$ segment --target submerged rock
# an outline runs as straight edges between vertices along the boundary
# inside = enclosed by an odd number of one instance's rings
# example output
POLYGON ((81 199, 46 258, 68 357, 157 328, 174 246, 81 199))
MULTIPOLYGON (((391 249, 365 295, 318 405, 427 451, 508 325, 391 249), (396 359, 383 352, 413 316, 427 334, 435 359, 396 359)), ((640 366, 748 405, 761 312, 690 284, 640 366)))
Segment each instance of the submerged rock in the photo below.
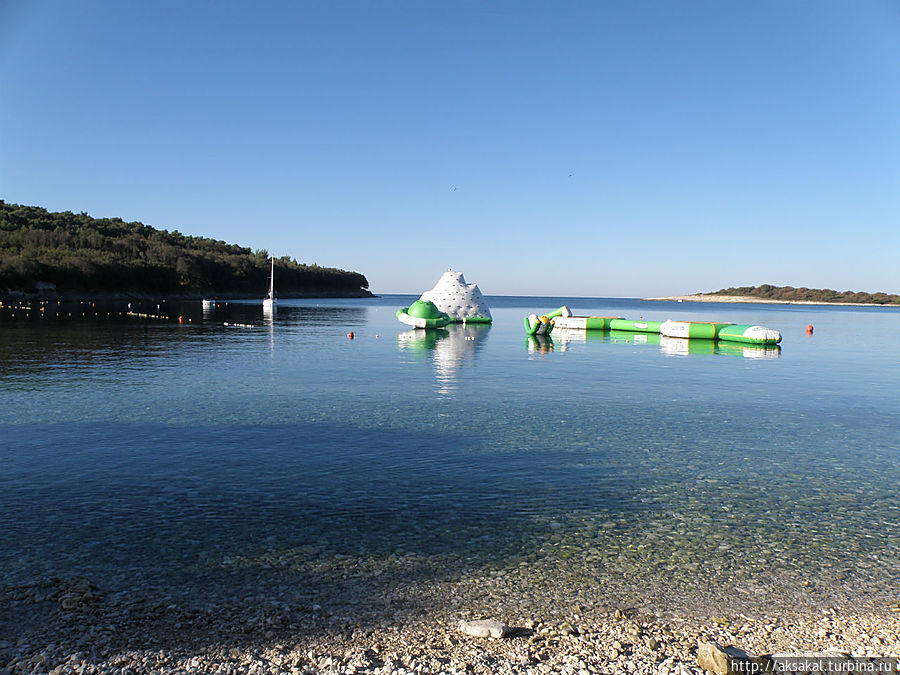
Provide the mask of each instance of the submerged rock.
POLYGON ((475 637, 481 637, 502 638, 507 636, 512 631, 511 627, 499 621, 492 619, 482 619, 484 620, 463 621, 459 621, 458 626, 459 630, 463 633, 475 637))

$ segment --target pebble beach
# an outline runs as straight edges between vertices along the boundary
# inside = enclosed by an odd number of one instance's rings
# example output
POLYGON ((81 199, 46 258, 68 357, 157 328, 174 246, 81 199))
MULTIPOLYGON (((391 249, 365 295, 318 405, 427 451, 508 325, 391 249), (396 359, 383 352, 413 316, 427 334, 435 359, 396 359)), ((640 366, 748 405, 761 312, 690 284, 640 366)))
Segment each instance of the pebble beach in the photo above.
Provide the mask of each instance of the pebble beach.
POLYGON ((302 586, 263 572, 232 586, 109 589, 80 576, 4 585, 0 599, 0 672, 5 673, 359 673, 385 674, 438 673, 468 674, 611 673, 658 675, 702 675, 697 651, 706 643, 742 649, 755 655, 829 650, 858 657, 900 655, 900 605, 882 597, 861 601, 836 592, 819 596, 771 598, 758 602, 738 601, 726 585, 717 588, 707 574, 706 592, 686 601, 684 584, 676 583, 669 590, 665 579, 644 580, 641 589, 601 578, 586 582, 584 569, 572 570, 561 564, 540 571, 515 569, 472 570, 463 578, 445 579, 424 570, 415 555, 395 557, 380 575, 348 558, 331 561, 330 582, 302 586), (488 618, 504 626, 502 637, 481 636, 463 623, 488 618))

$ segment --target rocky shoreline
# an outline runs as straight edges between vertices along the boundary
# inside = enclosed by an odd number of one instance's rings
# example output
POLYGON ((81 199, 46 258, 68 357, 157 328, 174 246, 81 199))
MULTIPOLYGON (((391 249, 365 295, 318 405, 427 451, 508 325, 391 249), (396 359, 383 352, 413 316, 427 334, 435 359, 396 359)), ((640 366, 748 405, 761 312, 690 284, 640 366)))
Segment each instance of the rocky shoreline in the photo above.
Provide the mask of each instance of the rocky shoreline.
POLYGON ((725 659, 717 644, 755 654, 829 650, 858 657, 900 655, 900 604, 886 604, 881 611, 854 612, 827 608, 761 613, 653 612, 619 603, 575 602, 562 609, 536 589, 532 603, 526 588, 515 611, 494 592, 503 586, 486 579, 439 589, 420 583, 394 590, 387 607, 375 610, 364 601, 335 598, 318 602, 300 601, 286 588, 261 588, 259 596, 229 602, 214 591, 189 600, 162 592, 134 591, 105 592, 82 576, 7 587, 1 594, 0 673, 232 673, 370 673, 374 675, 425 673, 512 675, 615 673, 631 675, 701 675, 710 665, 710 650, 725 659), (462 621, 489 618, 496 619, 483 634, 462 621), (449 590, 443 605, 433 602, 449 590))
POLYGON ((617 537, 611 522, 600 522, 596 534, 586 520, 575 530, 553 519, 533 550, 493 529, 479 536, 479 528, 451 530, 460 551, 429 551, 420 541, 414 548, 387 531, 385 545, 338 527, 330 543, 321 532, 306 531, 303 539, 318 544, 242 546, 243 536, 232 528, 228 547, 182 540, 171 561, 162 550, 127 542, 127 558, 78 559, 69 543, 59 552, 35 545, 0 567, 0 673, 285 673, 512 675, 615 673, 626 675, 702 675, 698 660, 700 645, 712 642, 758 654, 833 649, 849 654, 875 656, 900 654, 900 598, 892 581, 898 577, 891 539, 869 552, 858 540, 843 541, 841 550, 829 548, 825 529, 785 553, 786 541, 773 550, 745 523, 738 538, 721 529, 657 537, 650 523, 635 525, 635 535, 617 537), (477 637, 461 630, 460 621, 493 619, 508 627, 501 638, 477 637), (487 536, 493 545, 484 551, 472 545, 487 536), (700 545, 729 549, 724 557, 700 545))
POLYGON ((735 296, 699 294, 695 295, 689 295, 643 298, 646 301, 692 302, 713 303, 744 303, 773 304, 839 306, 880 307, 900 307, 900 305, 885 305, 873 303, 829 302, 794 300, 782 300, 761 298, 750 296, 735 296))

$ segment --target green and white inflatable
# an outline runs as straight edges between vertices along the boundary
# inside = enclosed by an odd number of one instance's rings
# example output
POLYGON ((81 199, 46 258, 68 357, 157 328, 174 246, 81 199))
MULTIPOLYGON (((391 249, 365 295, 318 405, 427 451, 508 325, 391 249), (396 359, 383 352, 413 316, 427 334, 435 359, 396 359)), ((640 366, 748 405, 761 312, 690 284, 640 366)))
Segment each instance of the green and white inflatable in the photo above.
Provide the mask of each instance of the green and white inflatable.
POLYGON ((620 318, 614 318, 610 320, 610 330, 624 331, 629 332, 656 334, 660 333, 660 328, 663 322, 655 321, 646 321, 640 320, 636 321, 620 318))
POLYGON ((524 319, 526 334, 531 335, 549 334, 554 328, 584 331, 619 331, 640 332, 673 338, 727 341, 751 345, 777 345, 782 339, 780 332, 776 330, 754 325, 738 325, 725 322, 667 321, 658 321, 630 320, 619 317, 573 316, 568 307, 564 306, 550 314, 539 317, 534 313, 524 319))
POLYGON ((718 333, 718 339, 726 341, 757 345, 776 345, 781 342, 782 337, 780 332, 776 330, 756 325, 743 325, 733 324, 720 329, 718 333))
POLYGON ((400 321, 416 328, 440 328, 450 323, 492 323, 491 314, 483 295, 476 284, 467 284, 462 273, 447 270, 440 278, 434 288, 422 294, 419 300, 408 307, 399 309, 396 316, 400 321))
POLYGON ((552 331, 558 317, 567 315, 569 311, 568 307, 564 306, 556 310, 545 315, 539 316, 535 314, 531 314, 524 318, 524 324, 526 332, 530 336, 549 335, 552 331))
POLYGON ((442 328, 451 323, 450 316, 444 312, 441 312, 433 302, 420 300, 414 302, 408 307, 398 310, 396 316, 402 322, 415 328, 431 329, 442 328))

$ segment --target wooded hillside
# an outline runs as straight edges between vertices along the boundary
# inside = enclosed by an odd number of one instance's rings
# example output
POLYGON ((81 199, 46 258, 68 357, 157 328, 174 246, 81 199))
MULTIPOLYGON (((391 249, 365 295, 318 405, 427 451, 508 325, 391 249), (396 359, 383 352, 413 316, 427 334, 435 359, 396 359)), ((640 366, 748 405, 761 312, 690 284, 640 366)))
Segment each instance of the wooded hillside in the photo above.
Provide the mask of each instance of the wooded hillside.
MULTIPOLYGON (((264 295, 267 288, 270 265, 268 253, 202 237, 185 236, 176 231, 159 230, 138 222, 126 222, 118 218, 95 219, 84 213, 52 213, 43 208, 8 204, 0 200, 0 291, 42 292, 46 294, 89 291, 112 293, 136 293, 154 295, 218 295, 223 297, 253 294, 264 295)), ((276 258, 276 291, 279 296, 368 296, 368 281, 361 273, 303 264, 289 257, 276 258)))
POLYGON ((759 286, 749 287, 733 287, 701 295, 719 295, 755 297, 775 300, 796 301, 860 303, 881 304, 900 304, 900 295, 887 294, 882 292, 874 293, 847 291, 840 292, 829 289, 812 289, 804 287, 776 286, 764 284, 759 286))

